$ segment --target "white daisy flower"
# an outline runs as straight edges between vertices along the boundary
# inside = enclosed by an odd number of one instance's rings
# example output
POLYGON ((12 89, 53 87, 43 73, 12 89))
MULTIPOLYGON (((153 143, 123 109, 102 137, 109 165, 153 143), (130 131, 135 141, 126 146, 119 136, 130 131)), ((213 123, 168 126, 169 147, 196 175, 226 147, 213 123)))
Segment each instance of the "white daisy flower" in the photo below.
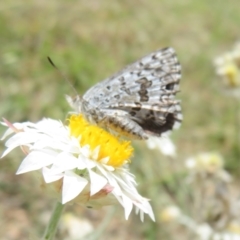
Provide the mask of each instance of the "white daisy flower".
POLYGON ((224 87, 223 89, 226 94, 239 98, 240 88, 240 44, 238 43, 233 50, 227 52, 218 57, 214 60, 215 70, 216 68, 216 73, 220 78, 222 81, 224 87))
POLYGON ((215 152, 203 152, 205 153, 200 153, 196 155, 193 157, 188 158, 185 163, 186 167, 194 173, 200 173, 204 178, 206 174, 211 175, 217 176, 221 179, 226 182, 230 182, 232 178, 231 177, 228 172, 224 170, 224 160, 222 156, 219 153, 215 152))
POLYGON ((1 157, 4 157, 15 148, 20 146, 26 155, 24 159, 17 170, 17 174, 22 174, 30 171, 41 170, 46 184, 52 183, 61 194, 61 203, 76 202, 91 208, 92 207, 96 208, 117 203, 118 202, 122 205, 125 211, 125 217, 127 220, 134 206, 137 213, 140 212, 140 217, 143 222, 144 217, 144 213, 149 215, 152 220, 155 221, 153 212, 148 199, 142 197, 137 191, 134 176, 129 171, 127 167, 130 157, 134 153, 129 141, 123 141, 113 136, 99 127, 90 125, 84 120, 82 116, 72 115, 69 119, 68 127, 59 121, 48 119, 44 119, 36 123, 27 122, 10 124, 6 119, 2 124, 8 127, 8 128, 1 140, 3 140, 14 133, 5 143, 6 149, 1 157))
POLYGON ((223 169, 224 165, 224 162, 222 157, 219 153, 211 152, 205 152, 203 153, 198 154, 194 157, 190 158, 186 160, 186 164, 187 168, 191 169, 195 169, 199 171, 204 171, 209 173, 213 173, 223 169))

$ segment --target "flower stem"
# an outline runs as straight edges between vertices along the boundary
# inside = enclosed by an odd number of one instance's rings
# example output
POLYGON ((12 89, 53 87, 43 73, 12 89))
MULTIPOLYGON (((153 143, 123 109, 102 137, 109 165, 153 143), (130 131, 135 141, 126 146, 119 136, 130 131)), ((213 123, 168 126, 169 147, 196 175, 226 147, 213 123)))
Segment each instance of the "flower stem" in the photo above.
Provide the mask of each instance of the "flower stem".
POLYGON ((57 202, 57 203, 50 219, 48 226, 46 228, 44 235, 42 239, 45 240, 53 240, 55 236, 58 224, 59 221, 61 216, 64 209, 64 205, 59 202, 57 202))

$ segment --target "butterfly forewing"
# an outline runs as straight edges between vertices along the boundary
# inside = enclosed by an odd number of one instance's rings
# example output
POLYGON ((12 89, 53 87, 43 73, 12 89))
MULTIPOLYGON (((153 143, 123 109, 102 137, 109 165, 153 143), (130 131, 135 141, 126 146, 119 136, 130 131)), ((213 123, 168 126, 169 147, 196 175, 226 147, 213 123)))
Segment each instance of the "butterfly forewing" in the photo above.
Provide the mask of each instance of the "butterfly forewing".
POLYGON ((174 127, 179 125, 182 119, 181 109, 179 101, 174 99, 176 94, 179 90, 179 83, 181 76, 181 68, 177 58, 175 52, 172 48, 167 48, 157 51, 146 56, 134 63, 129 65, 119 72, 90 88, 83 96, 81 103, 84 107, 81 107, 81 111, 87 119, 106 128, 130 137, 141 139, 146 138, 150 135, 160 136, 164 132, 170 130, 174 127))

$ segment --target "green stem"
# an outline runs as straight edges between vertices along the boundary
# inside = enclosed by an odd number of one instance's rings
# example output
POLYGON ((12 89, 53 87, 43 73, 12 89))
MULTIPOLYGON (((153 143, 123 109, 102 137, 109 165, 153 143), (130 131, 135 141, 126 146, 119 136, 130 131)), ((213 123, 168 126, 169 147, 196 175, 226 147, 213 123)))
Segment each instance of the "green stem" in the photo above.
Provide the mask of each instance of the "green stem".
POLYGON ((44 235, 42 239, 45 240, 53 240, 55 236, 58 224, 61 216, 64 209, 64 205, 59 202, 58 201, 53 212, 51 218, 47 227, 46 228, 44 235))

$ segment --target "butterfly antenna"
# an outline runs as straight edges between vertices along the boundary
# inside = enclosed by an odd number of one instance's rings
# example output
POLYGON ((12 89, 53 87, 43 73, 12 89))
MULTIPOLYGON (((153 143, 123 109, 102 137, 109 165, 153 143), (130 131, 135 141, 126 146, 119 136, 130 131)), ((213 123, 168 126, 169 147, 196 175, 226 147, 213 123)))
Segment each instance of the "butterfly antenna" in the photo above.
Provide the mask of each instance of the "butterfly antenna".
POLYGON ((57 71, 61 78, 63 78, 71 87, 75 93, 75 95, 79 95, 78 94, 71 81, 67 78, 65 74, 62 74, 64 73, 60 71, 58 67, 57 67, 49 56, 47 58, 49 62, 57 71))

